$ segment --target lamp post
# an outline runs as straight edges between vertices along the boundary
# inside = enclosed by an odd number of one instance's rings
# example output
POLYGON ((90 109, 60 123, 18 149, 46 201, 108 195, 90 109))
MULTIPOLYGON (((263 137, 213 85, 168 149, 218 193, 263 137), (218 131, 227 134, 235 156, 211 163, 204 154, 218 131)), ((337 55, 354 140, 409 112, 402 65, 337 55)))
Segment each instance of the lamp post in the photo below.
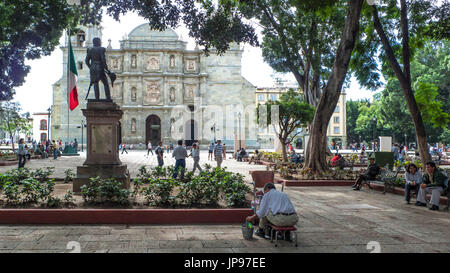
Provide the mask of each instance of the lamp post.
POLYGON ((375 116, 373 116, 372 120, 374 124, 373 135, 373 142, 374 140, 373 144, 374 144, 373 150, 375 151, 376 134, 376 122, 377 120, 375 116))
POLYGON ((238 134, 239 142, 239 150, 241 150, 241 114, 239 111, 238 115, 239 125, 239 136, 238 134))
POLYGON ((48 130, 47 139, 50 143, 50 120, 51 110, 51 106, 46 110, 48 111, 48 115, 47 128, 48 130))
POLYGON ((215 121, 211 126, 211 131, 215 132, 214 133, 214 142, 216 142, 216 126, 215 121))
POLYGON ((408 147, 407 142, 407 134, 406 133, 404 134, 405 140, 405 146, 408 147))
POLYGON ((83 153, 84 140, 84 136, 83 132, 85 127, 86 127, 85 121, 83 120, 81 120, 81 130, 82 134, 81 141, 81 150, 83 153))

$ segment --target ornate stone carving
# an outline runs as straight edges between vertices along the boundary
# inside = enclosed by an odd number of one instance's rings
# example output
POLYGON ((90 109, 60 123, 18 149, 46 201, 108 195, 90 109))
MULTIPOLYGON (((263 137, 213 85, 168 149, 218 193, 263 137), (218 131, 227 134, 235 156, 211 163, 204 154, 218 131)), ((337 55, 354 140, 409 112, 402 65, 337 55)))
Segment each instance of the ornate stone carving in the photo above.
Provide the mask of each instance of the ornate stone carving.
POLYGON ((186 67, 187 71, 195 71, 196 69, 195 64, 196 66, 195 61, 196 60, 187 60, 186 67))
POLYGON ((131 68, 137 68, 137 57, 136 55, 132 55, 131 60, 131 68))
POLYGON ((170 94, 169 98, 170 96, 170 102, 175 102, 175 89, 176 88, 172 87, 170 88, 170 92, 169 96, 170 94))
POLYGON ((149 104, 155 104, 160 103, 161 94, 159 85, 157 82, 153 82, 149 81, 146 84, 146 91, 145 96, 144 103, 149 104))
POLYGON ((195 86, 193 85, 188 85, 186 88, 186 98, 190 99, 194 98, 195 94, 195 86))
POLYGON ((118 83, 116 83, 113 88, 112 97, 115 98, 121 98, 122 96, 122 84, 118 83))
POLYGON ((134 133, 136 132, 136 119, 133 118, 131 122, 131 132, 134 133))
POLYGON ((170 57, 170 68, 174 68, 175 66, 175 58, 172 54, 170 57))
POLYGON ((159 63, 159 59, 158 61, 157 57, 150 57, 147 59, 147 63, 146 70, 149 71, 158 71, 160 68, 159 63))
POLYGON ((131 92, 131 101, 135 102, 137 98, 137 91, 135 87, 132 87, 131 92))

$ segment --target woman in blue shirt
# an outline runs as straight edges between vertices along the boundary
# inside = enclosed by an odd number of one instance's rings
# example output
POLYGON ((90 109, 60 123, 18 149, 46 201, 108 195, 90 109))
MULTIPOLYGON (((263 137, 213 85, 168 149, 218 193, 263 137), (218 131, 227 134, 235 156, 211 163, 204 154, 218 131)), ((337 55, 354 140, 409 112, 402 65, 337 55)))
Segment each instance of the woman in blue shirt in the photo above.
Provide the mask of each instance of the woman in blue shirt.
POLYGON ((411 188, 415 190, 416 197, 419 191, 420 185, 422 182, 422 175, 420 171, 415 164, 409 164, 406 170, 405 175, 405 182, 406 180, 405 187, 405 199, 407 204, 410 204, 410 194, 411 188))

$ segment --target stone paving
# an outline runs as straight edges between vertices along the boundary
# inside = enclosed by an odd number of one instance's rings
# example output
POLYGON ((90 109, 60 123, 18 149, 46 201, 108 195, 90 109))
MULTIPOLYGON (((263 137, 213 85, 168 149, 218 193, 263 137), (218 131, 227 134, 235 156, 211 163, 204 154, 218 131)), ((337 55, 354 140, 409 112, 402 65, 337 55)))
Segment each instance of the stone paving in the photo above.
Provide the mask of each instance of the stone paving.
MULTIPOLYGON (((291 243, 282 241, 277 248, 269 241, 257 237, 249 241, 243 239, 240 225, 185 225, 181 226, 171 225, 166 226, 156 225, 110 225, 28 226, 0 226, 0 253, 21 252, 71 252, 67 245, 71 241, 78 242, 82 253, 94 252, 175 253, 299 253, 322 252, 367 253, 373 250, 367 245, 379 243, 381 252, 450 252, 450 215, 448 211, 430 211, 426 208, 405 204, 402 196, 390 194, 384 195, 380 192, 367 189, 357 192, 348 187, 305 187, 297 188, 291 187, 284 190, 290 197, 300 217, 300 221, 297 225, 299 247, 294 247, 291 243)), ((83 157, 76 158, 60 158, 56 160, 33 160, 27 167, 56 166, 57 173, 84 161, 83 157)), ((142 164, 156 164, 155 159, 145 158, 143 152, 132 151, 128 155, 124 154, 121 158, 129 167, 132 176, 142 164)), ((227 159, 224 163, 230 170, 246 174, 251 169, 264 169, 264 166, 256 166, 227 159)), ((202 161, 207 162, 207 154, 202 154, 202 161)), ((188 168, 192 167, 192 160, 188 160, 188 168)), ((1 167, 0 172, 4 172, 6 167, 1 167)))

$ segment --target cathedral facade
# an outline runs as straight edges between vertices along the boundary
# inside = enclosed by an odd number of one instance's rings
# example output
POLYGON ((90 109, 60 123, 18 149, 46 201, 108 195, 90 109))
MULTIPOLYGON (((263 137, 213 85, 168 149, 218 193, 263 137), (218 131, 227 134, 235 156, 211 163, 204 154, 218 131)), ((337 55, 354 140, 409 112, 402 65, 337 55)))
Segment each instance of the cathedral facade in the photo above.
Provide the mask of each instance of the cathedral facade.
MULTIPOLYGON (((128 144, 146 144, 150 140, 154 146, 161 140, 166 145, 171 141, 175 144, 177 140, 184 139, 189 146, 195 139, 205 146, 215 139, 220 139, 228 145, 234 145, 239 138, 248 146, 257 146, 255 106, 255 94, 256 88, 241 75, 241 60, 243 50, 237 45, 233 45, 230 50, 219 56, 212 50, 208 56, 200 49, 186 50, 187 42, 181 40, 176 32, 169 28, 164 31, 155 31, 150 29, 147 23, 134 28, 120 43, 120 49, 113 49, 102 40, 103 46, 107 47, 106 56, 109 70, 117 74, 117 79, 111 89, 111 96, 114 102, 118 104, 124 113, 121 122, 121 142, 128 144)), ((101 27, 85 27, 71 39, 78 71, 77 87, 80 105, 73 111, 68 110, 67 97, 67 46, 61 48, 64 54, 64 68, 63 77, 53 85, 53 102, 51 114, 51 138, 70 142, 76 138, 80 144, 85 121, 80 109, 86 109, 86 97, 89 86, 89 70, 84 61, 87 48, 91 46, 93 37, 102 38, 101 27)), ((104 98, 103 86, 100 82, 101 98, 104 98)), ((92 86, 89 99, 95 98, 92 86)), ((85 133, 83 142, 87 143, 85 133)))

